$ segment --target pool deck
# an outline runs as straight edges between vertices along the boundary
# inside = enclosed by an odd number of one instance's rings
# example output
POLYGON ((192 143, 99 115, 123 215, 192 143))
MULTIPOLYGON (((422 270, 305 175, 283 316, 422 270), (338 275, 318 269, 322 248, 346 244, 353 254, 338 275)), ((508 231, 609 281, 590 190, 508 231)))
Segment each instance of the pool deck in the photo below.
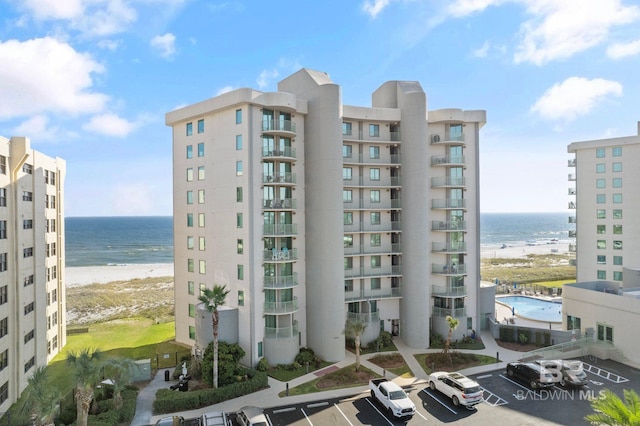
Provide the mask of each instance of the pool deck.
MULTIPOLYGON (((529 327, 557 330, 563 330, 561 322, 556 322, 536 321, 519 317, 516 315, 514 319, 514 325, 521 325, 529 327)), ((504 323, 513 317, 510 308, 500 303, 495 303, 495 313, 496 317, 499 321, 504 323)), ((536 296, 527 296, 542 300, 551 301, 561 300, 561 297, 536 296)), ((519 295, 517 294, 512 294, 507 296, 519 295)), ((495 298, 499 300, 499 297, 495 298)))

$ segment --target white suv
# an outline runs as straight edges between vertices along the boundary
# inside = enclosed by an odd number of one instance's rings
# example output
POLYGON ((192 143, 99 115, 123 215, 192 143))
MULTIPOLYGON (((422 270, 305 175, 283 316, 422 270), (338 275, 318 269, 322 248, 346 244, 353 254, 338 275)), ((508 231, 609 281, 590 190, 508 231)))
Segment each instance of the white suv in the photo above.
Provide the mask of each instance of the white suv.
POLYGON ((457 372, 433 372, 429 378, 429 385, 432 390, 437 390, 451 398, 454 406, 462 405, 469 409, 483 401, 483 392, 478 383, 457 372))

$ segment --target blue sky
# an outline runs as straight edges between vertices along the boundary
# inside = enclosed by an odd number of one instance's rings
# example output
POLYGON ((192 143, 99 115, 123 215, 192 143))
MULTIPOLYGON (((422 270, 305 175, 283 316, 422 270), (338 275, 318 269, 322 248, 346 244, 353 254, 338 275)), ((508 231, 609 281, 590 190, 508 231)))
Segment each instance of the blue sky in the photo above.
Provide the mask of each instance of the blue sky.
POLYGON ((387 80, 418 80, 426 92, 429 108, 486 109, 488 122, 481 132, 481 211, 486 212, 532 212, 565 211, 567 206, 567 144, 577 141, 636 134, 640 111, 640 5, 628 0, 429 0, 279 1, 273 2, 189 0, 0 0, 0 136, 30 136, 33 149, 67 160, 66 216, 135 215, 172 215, 171 129, 164 125, 164 113, 242 86, 273 92, 279 80, 303 67, 327 72, 342 89, 344 104, 370 106, 370 94, 387 80))

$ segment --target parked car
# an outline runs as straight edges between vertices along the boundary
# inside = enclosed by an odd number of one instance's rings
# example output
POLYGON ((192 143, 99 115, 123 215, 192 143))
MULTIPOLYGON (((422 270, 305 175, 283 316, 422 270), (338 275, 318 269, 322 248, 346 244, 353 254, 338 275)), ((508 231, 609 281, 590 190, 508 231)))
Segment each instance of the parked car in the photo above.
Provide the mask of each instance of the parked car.
POLYGON ((478 383, 457 372, 434 372, 429 377, 429 385, 432 390, 437 390, 448 396, 452 401, 455 406, 462 405, 471 410, 476 405, 483 401, 483 391, 478 383))
POLYGON ((390 414, 399 419, 410 419, 414 416, 416 408, 414 404, 401 387, 397 384, 384 378, 374 379, 369 381, 369 385, 371 397, 379 401, 386 409, 390 414))
POLYGON ((183 417, 179 416, 172 416, 170 417, 165 417, 161 419, 156 422, 156 426, 183 426, 185 422, 183 417))
POLYGON ((270 424, 267 420, 262 409, 257 407, 251 406, 245 406, 239 410, 236 414, 236 422, 241 426, 269 426, 270 424))
POLYGON ((553 386, 554 382, 553 374, 545 368, 533 362, 513 362, 507 364, 506 371, 508 377, 518 379, 528 384, 530 388, 534 390, 545 387, 553 386))
POLYGON ((587 384, 587 376, 583 368, 583 362, 575 360, 571 361, 561 360, 536 360, 534 362, 550 371, 554 377, 554 381, 563 386, 571 385, 572 386, 582 386, 587 384))

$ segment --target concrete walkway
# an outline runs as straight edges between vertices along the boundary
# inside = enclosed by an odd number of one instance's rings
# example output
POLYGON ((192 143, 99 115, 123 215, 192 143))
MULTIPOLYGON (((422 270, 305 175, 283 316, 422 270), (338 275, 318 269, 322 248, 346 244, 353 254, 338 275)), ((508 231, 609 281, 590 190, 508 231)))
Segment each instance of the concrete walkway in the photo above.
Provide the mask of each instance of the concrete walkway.
MULTIPOLYGON (((340 398, 369 392, 368 386, 362 386, 296 396, 280 397, 279 393, 286 390, 286 383, 269 378, 269 388, 264 390, 203 408, 173 414, 189 418, 197 417, 202 414, 213 411, 234 412, 247 405, 253 405, 265 408, 313 401, 324 398, 340 398)), ((407 347, 401 338, 395 336, 394 341, 398 352, 402 354, 414 377, 408 378, 398 377, 367 360, 377 354, 361 355, 361 364, 379 374, 384 375, 391 380, 406 388, 425 387, 429 377, 420 366, 414 355, 419 354, 440 352, 440 349, 416 349, 407 347)), ((136 413, 131 425, 135 426, 154 425, 157 420, 171 415, 153 415, 153 403, 156 391, 162 388, 167 388, 176 382, 164 382, 164 370, 159 370, 149 384, 138 394, 136 413)), ((480 335, 485 346, 484 350, 459 350, 459 352, 466 352, 486 355, 494 357, 499 354, 500 362, 492 364, 461 370, 463 374, 471 375, 506 368, 506 362, 517 361, 523 353, 506 349, 498 346, 490 332, 485 330, 480 335)), ((312 372, 288 382, 290 389, 315 379, 328 370, 345 367, 355 363, 355 355, 347 350, 344 359, 322 370, 312 372)))

